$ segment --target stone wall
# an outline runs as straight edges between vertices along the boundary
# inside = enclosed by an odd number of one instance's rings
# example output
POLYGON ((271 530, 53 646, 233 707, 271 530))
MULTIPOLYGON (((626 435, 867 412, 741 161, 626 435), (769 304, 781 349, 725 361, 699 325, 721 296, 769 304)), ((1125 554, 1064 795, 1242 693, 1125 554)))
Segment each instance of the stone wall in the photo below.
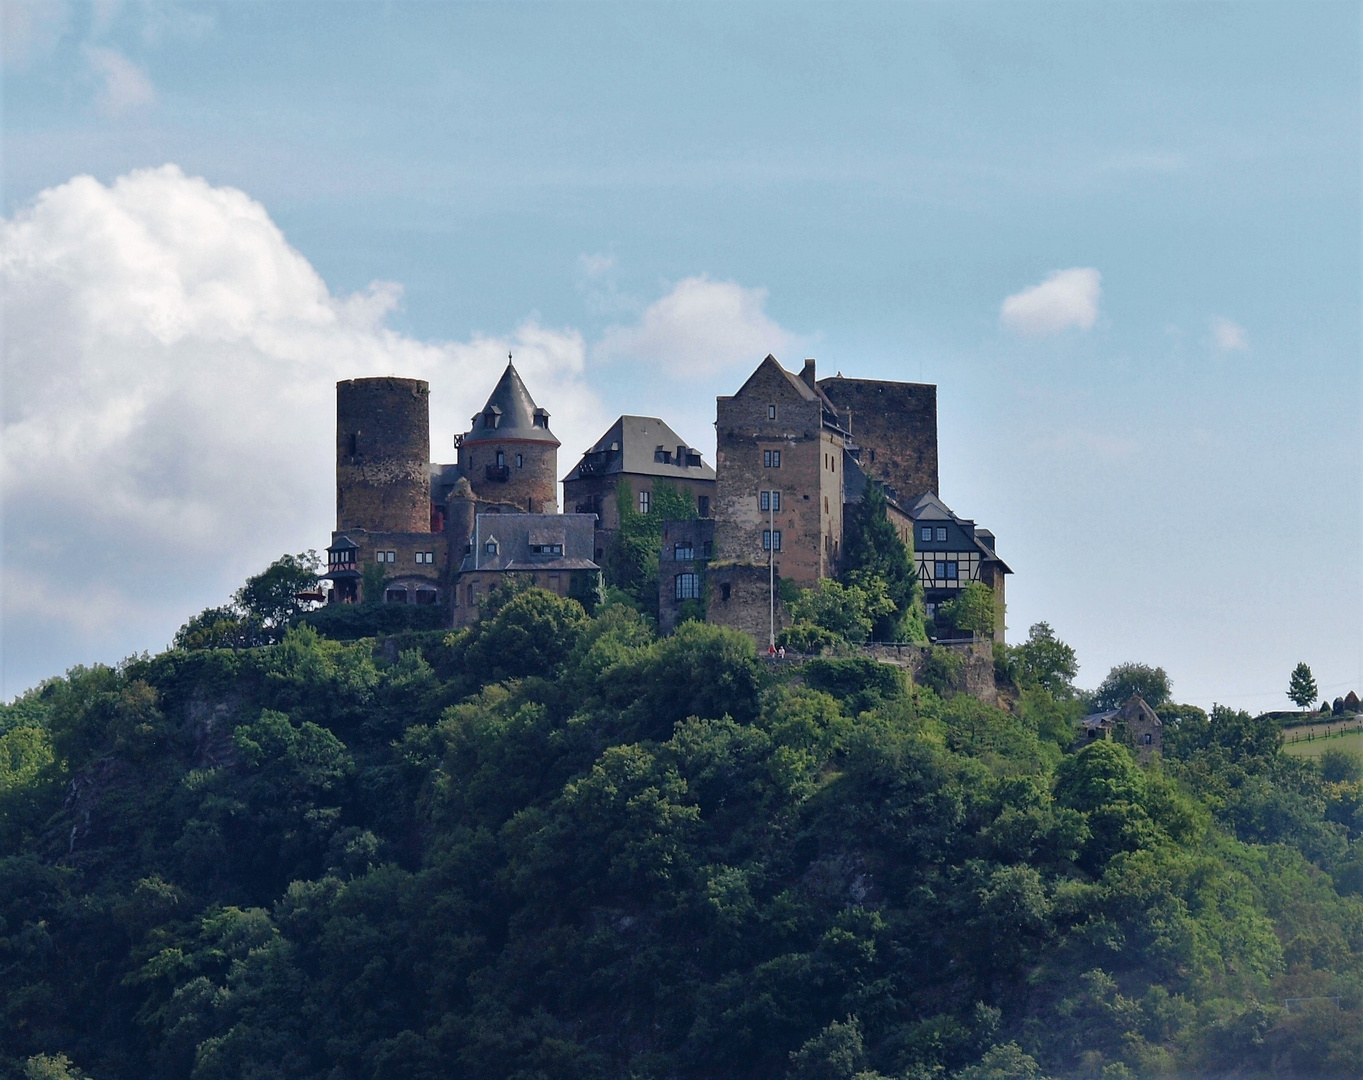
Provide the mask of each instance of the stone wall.
MULTIPOLYGON (((964 657, 965 662, 961 678, 955 688, 957 692, 968 694, 990 705, 998 705, 998 694, 995 680, 992 642, 985 641, 959 645, 939 645, 935 647, 947 648, 964 657)), ((875 659, 908 668, 917 681, 934 646, 913 644, 893 645, 876 644, 864 646, 865 653, 875 659)))
POLYGON ((710 519, 693 519, 678 521, 664 521, 662 526, 661 549, 658 580, 659 597, 659 632, 663 635, 670 635, 682 619, 683 610, 704 609, 706 572, 713 551, 714 521, 710 519), (688 600, 677 597, 677 577, 682 574, 697 575, 700 595, 688 604, 688 600))
POLYGON ((373 532, 408 533, 431 532, 430 474, 429 387, 424 380, 393 378, 369 378, 337 382, 336 474, 337 478, 337 531, 366 530, 373 532))
MULTIPOLYGON (((720 565, 710 564, 705 577, 706 623, 738 629, 753 638, 760 654, 768 648, 770 628, 770 593, 768 567, 725 563, 720 565)), ((779 598, 780 580, 779 575, 776 580, 775 630, 778 635, 788 622, 786 611, 779 598)))
POLYGON ((852 442, 862 450, 860 463, 866 474, 893 489, 900 501, 906 503, 926 492, 939 493, 936 385, 845 378, 837 376, 819 381, 818 386, 844 415, 850 413, 852 442))
POLYGON ((524 512, 537 513, 558 513, 557 445, 549 441, 481 438, 475 441, 461 443, 458 464, 480 500, 511 505, 524 512), (498 466, 497 453, 502 453, 502 464, 498 466))
POLYGON ((777 560, 779 573, 806 587, 836 573, 842 538, 843 506, 841 482, 842 450, 840 438, 823 428, 821 402, 803 397, 773 360, 764 362, 735 396, 717 398, 716 488, 714 514, 717 521, 716 556, 730 561, 766 565, 768 555, 763 546, 763 532, 773 527, 783 534, 777 560), (760 491, 780 491, 782 508, 774 514, 761 509, 760 491), (780 452, 780 467, 766 466, 766 453, 780 452), (775 418, 768 413, 775 406, 775 418))

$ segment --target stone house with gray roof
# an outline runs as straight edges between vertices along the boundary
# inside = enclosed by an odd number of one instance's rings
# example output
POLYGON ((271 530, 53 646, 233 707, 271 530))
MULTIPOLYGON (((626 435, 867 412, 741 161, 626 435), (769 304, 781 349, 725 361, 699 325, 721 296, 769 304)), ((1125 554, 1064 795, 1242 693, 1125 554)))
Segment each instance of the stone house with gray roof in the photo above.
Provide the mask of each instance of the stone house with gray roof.
POLYGON ((599 589, 601 572, 592 556, 596 518, 592 514, 479 513, 474 515, 472 535, 455 573, 452 600, 453 622, 457 628, 478 621, 480 602, 496 587, 511 580, 544 588, 561 596, 588 599, 599 589))
POLYGON ((621 415, 584 455, 563 481, 565 511, 598 515, 598 528, 594 556, 599 563, 620 523, 619 491, 627 491, 631 509, 644 513, 652 513, 654 488, 661 480, 693 495, 699 518, 710 518, 715 489, 715 470, 668 425, 657 417, 621 415))

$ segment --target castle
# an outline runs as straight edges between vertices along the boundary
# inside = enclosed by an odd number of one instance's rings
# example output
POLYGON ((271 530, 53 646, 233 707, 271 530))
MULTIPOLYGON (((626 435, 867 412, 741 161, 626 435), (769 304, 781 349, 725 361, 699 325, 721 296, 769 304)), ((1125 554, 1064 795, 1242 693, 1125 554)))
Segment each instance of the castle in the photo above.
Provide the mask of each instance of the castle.
POLYGON ((994 534, 953 513, 939 497, 935 385, 831 377, 818 380, 813 359, 796 376, 769 355, 733 395, 717 398, 715 468, 658 417, 620 416, 563 480, 565 512, 557 512, 558 442, 511 361, 467 432, 455 436, 456 463, 429 463, 429 387, 425 381, 392 377, 346 380, 337 384, 337 518, 326 569, 333 604, 367 599, 446 606, 449 624, 462 627, 478 620, 480 599, 507 578, 520 578, 564 596, 593 596, 624 509, 653 513, 655 485, 667 484, 694 499, 695 519, 663 522, 659 564, 659 628, 666 633, 687 613, 703 610, 707 621, 739 628, 763 643, 784 618, 773 587, 779 578, 807 588, 839 572, 845 514, 874 480, 888 496, 888 516, 914 555, 929 614, 973 580, 990 586, 997 606, 996 639, 1004 639, 1004 576, 1012 572, 994 551, 994 534))

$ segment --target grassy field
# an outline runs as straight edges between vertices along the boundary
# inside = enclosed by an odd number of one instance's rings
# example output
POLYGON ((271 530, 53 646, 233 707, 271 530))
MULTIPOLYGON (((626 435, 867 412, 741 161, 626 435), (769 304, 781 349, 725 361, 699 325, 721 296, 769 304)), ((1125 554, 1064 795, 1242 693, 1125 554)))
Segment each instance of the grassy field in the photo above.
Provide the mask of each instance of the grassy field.
POLYGON ((1284 747, 1285 752, 1307 757, 1317 757, 1327 749, 1335 749, 1346 750, 1363 758, 1363 731, 1353 730, 1345 734, 1326 737, 1318 736, 1309 741, 1287 742, 1284 747))

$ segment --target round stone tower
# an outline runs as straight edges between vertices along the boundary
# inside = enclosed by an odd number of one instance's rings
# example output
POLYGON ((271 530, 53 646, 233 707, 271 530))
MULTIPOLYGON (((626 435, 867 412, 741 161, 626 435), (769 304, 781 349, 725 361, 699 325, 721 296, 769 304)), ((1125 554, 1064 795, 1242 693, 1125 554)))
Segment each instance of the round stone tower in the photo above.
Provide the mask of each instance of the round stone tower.
POLYGON ((431 530, 430 482, 429 393, 427 381, 390 377, 345 380, 337 383, 337 531, 360 530, 383 533, 425 533, 431 530))
POLYGON ((514 366, 510 362, 481 412, 473 417, 470 431, 461 437, 458 464, 481 501, 510 505, 530 513, 557 513, 557 450, 560 444, 549 428, 549 413, 535 405, 514 366))

